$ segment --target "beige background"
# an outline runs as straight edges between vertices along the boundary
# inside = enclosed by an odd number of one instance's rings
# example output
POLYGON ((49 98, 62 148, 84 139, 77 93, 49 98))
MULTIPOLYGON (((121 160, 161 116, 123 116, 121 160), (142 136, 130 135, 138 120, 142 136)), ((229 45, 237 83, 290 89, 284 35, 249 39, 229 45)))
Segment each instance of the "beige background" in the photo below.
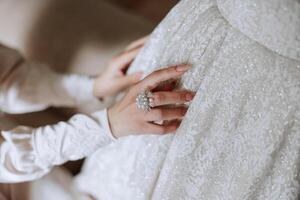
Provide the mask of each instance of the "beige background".
MULTIPOLYGON (((145 35, 150 33, 159 22, 176 2, 176 0, 76 0, 0 0, 0 42, 6 45, 18 49, 29 60, 37 62, 45 63, 54 69, 63 72, 72 72, 93 75, 99 74, 111 57, 121 52, 124 47, 134 40, 145 35)), ((51 108, 46 111, 20 115, 8 115, 0 112, 0 129, 9 129, 17 125, 27 125, 36 127, 48 124, 52 124, 62 120, 67 120, 73 113, 85 110, 83 109, 76 110, 72 109, 51 108)), ((78 171, 78 165, 71 164, 69 167, 74 172, 78 171)))
MULTIPOLYGON (((56 70, 64 72, 73 72, 94 75, 99 74, 111 57, 119 53, 130 42, 149 33, 175 3, 177 1, 171 0, 108 0, 109 2, 101 0, 3 0, 0 3, 0 42, 11 47, 18 49, 29 60, 45 63, 56 70)), ((52 109, 44 114, 39 113, 13 116, 8 116, 19 124, 37 126, 56 122, 56 121, 69 118, 72 109, 52 109)), ((2 123, 8 124, 8 123, 1 119, 2 123)))

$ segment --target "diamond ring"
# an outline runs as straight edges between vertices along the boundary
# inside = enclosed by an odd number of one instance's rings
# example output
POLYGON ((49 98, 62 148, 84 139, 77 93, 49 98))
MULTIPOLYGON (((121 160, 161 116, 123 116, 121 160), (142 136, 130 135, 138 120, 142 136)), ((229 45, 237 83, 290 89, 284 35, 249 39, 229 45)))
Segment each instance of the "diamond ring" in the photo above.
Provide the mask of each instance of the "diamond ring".
POLYGON ((136 104, 138 109, 141 109, 145 111, 145 112, 149 112, 150 111, 152 107, 151 104, 153 103, 152 94, 150 91, 146 90, 147 91, 143 91, 138 94, 136 98, 136 104))

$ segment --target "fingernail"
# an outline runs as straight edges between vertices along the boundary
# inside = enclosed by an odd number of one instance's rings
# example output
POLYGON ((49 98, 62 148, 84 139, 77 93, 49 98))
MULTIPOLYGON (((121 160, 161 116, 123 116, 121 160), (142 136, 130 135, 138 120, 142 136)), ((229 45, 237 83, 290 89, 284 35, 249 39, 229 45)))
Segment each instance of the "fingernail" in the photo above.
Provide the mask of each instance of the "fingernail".
POLYGON ((188 70, 189 68, 190 70, 191 65, 187 64, 181 64, 183 65, 179 65, 176 67, 176 71, 180 72, 184 72, 188 70))
POLYGON ((187 94, 186 95, 186 101, 190 101, 194 98, 195 94, 196 93, 189 93, 187 94))

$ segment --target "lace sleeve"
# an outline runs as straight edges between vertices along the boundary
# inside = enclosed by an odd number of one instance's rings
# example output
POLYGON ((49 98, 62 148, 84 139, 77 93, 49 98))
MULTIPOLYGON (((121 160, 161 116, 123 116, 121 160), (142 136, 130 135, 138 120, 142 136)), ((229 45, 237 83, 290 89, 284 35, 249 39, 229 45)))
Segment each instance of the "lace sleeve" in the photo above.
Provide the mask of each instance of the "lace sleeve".
POLYGON ((87 103, 100 106, 101 102, 93 96, 93 79, 85 75, 69 74, 61 74, 52 70, 47 66, 40 64, 26 62, 20 54, 16 51, 0 45, 0 109, 5 112, 15 114, 42 110, 50 106, 75 106, 87 103))
POLYGON ((11 131, 1 132, 5 140, 0 147, 0 182, 19 182, 37 179, 49 172, 54 165, 59 165, 69 160, 75 160, 80 159, 92 153, 100 147, 110 143, 114 140, 109 127, 106 109, 95 113, 90 116, 79 114, 74 116, 67 122, 61 122, 57 124, 34 129, 26 127, 19 127, 11 131))

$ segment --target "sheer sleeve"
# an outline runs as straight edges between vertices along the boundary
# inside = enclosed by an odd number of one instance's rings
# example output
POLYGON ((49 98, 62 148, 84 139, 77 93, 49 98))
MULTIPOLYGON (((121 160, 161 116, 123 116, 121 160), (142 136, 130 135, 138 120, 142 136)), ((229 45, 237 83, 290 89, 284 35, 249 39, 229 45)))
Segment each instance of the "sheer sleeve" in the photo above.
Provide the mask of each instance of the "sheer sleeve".
POLYGON ((50 106, 74 106, 86 103, 92 103, 99 104, 100 102, 93 95, 93 79, 87 76, 74 74, 68 75, 62 74, 55 72, 46 66, 39 64, 26 62, 20 54, 16 51, 0 45, 0 109, 5 112, 15 114, 42 110, 50 106))
POLYGON ((1 132, 4 139, 0 147, 0 182, 9 183, 13 183, 33 180, 41 177, 50 171, 53 166, 62 164, 67 161, 80 159, 92 153, 100 147, 110 143, 114 140, 109 127, 106 110, 103 110, 90 115, 91 116, 79 114, 72 117, 69 121, 34 129, 27 127, 18 127, 14 130, 1 132))

